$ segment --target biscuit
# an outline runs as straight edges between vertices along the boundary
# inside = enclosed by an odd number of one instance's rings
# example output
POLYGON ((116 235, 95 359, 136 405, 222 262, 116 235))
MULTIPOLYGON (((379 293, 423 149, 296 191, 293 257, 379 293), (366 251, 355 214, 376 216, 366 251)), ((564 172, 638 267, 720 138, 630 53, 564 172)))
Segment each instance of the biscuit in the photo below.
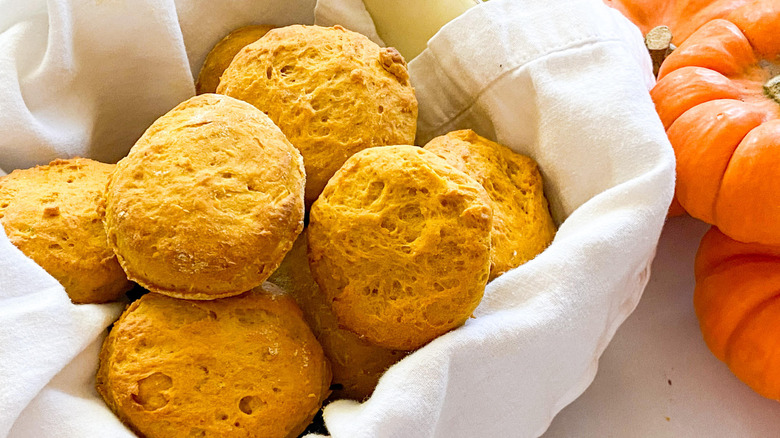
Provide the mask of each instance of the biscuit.
POLYGON ((102 348, 96 380, 96 388, 107 404, 123 422, 140 435, 148 438, 163 437, 297 437, 311 421, 329 392, 330 369, 321 349, 294 302, 273 285, 266 283, 257 289, 236 297, 206 301, 181 300, 152 293, 145 295, 130 305, 113 327, 102 348))
POLYGON ((401 351, 387 349, 373 345, 349 331, 339 328, 337 319, 331 310, 329 303, 311 275, 307 253, 307 239, 305 229, 298 238, 290 251, 269 280, 283 289, 294 298, 302 310, 305 318, 321 345, 331 365, 333 377, 331 399, 350 399, 361 401, 370 396, 382 374, 392 365, 404 357, 406 353, 401 351))
POLYGON ((514 152, 508 148, 478 135, 473 130, 460 130, 432 139, 424 148, 439 155, 454 167, 469 175, 484 187, 491 199, 494 213, 492 234, 491 279, 532 259, 546 248, 552 241, 556 232, 556 226, 549 212, 548 204, 543 192, 542 178, 536 162, 531 158, 514 152))
POLYGON ((376 146, 413 143, 416 131, 417 101, 410 83, 405 61, 394 48, 381 48, 364 36, 337 26, 331 28, 295 25, 269 31, 263 38, 247 46, 237 55, 222 76, 217 92, 247 101, 265 112, 276 123, 303 155, 307 171, 306 204, 311 205, 335 171, 353 154, 363 149, 376 146))
POLYGON ((249 104, 223 95, 205 94, 189 99, 160 118, 144 133, 125 158, 120 161, 110 179, 105 202, 105 223, 109 241, 128 277, 150 291, 181 298, 210 299, 239 294, 258 286, 275 270, 303 227, 305 174, 301 155, 267 116, 249 104))
POLYGON ((310 266, 314 277, 328 299, 340 325, 376 344, 390 349, 411 350, 464 323, 480 302, 489 273, 490 237, 492 214, 489 197, 478 183, 431 152, 412 146, 388 146, 368 149, 351 157, 330 181, 311 209, 308 233, 310 266))
POLYGON ((50 164, 29 169, 17 170, 6 176, 0 177, 0 220, 11 242, 62 284, 73 303, 101 303, 116 300, 132 286, 107 243, 106 234, 98 212, 98 206, 110 174, 114 168, 114 164, 106 164, 83 158, 53 160, 50 164))
POLYGON ((215 93, 221 76, 224 71, 229 65, 237 53, 244 47, 260 38, 273 28, 272 26, 260 25, 249 25, 237 29, 231 32, 216 44, 208 54, 201 69, 195 87, 196 85, 196 94, 215 93))

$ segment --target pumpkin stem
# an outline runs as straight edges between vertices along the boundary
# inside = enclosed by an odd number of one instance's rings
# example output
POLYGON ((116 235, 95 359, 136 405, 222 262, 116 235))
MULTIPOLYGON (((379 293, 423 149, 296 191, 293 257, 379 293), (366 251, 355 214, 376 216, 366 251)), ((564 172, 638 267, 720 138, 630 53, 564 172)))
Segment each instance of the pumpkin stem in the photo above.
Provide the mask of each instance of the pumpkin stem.
POLYGON ((764 84, 763 88, 765 95, 772 99, 780 105, 780 75, 776 75, 764 84))
POLYGON ((661 65, 665 59, 675 48, 671 42, 672 40, 672 34, 670 29, 666 26, 658 26, 650 30, 645 37, 645 44, 650 54, 653 65, 653 72, 656 77, 661 65))

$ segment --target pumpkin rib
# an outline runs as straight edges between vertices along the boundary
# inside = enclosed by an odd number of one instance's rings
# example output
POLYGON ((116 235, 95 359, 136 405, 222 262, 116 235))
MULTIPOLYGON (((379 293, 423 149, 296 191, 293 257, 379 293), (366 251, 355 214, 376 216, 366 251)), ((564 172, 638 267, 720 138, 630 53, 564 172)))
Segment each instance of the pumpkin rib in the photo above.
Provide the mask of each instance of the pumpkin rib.
POLYGON ((730 79, 717 71, 697 66, 685 66, 671 72, 657 82, 656 86, 650 92, 652 98, 656 105, 657 112, 662 121, 664 128, 668 129, 675 120, 688 110, 705 102, 714 100, 727 99, 739 100, 740 94, 739 90, 730 79))
POLYGON ((767 398, 776 399, 780 398, 780 372, 776 371, 780 362, 780 352, 777 347, 780 342, 770 332, 768 337, 767 327, 779 327, 768 322, 774 323, 780 314, 780 292, 757 306, 744 316, 742 320, 728 338, 725 356, 725 362, 731 371, 755 391, 767 398))
POLYGON ((776 30, 780 28, 780 16, 776 2, 757 0, 749 4, 735 10, 729 15, 728 19, 736 25, 746 37, 755 51, 764 58, 771 58, 777 55, 780 51, 780 39, 777 38, 776 30))
POLYGON ((733 75, 741 72, 741 66, 759 62, 755 56, 753 48, 747 38, 735 24, 725 19, 715 19, 705 24, 694 32, 691 36, 666 58, 659 71, 658 80, 662 79, 671 72, 685 66, 697 66, 716 71, 725 76, 733 75))
MULTIPOLYGON (((714 19, 725 18, 735 10, 754 0, 688 0, 677 14, 678 18, 678 22, 674 22, 674 29, 679 36, 673 41, 681 43, 691 35, 703 25, 714 19)), ((675 4, 681 3, 676 0, 675 4)))
POLYGON ((721 190, 721 182, 735 151, 746 135, 763 121, 763 116, 755 111, 750 105, 738 100, 720 99, 702 103, 690 109, 677 118, 666 132, 677 158, 677 174, 676 197, 684 209, 692 216, 711 224, 715 223, 715 203, 721 190))
POLYGON ((740 325, 744 319, 757 306, 780 293, 780 272, 775 261, 765 263, 757 262, 744 265, 730 264, 708 276, 698 278, 694 292, 694 307, 704 339, 713 354, 721 360, 725 361, 729 340, 736 327, 740 325), (739 288, 735 289, 736 284, 739 288))
POLYGON ((758 242, 773 244, 780 244, 780 238, 777 231, 777 219, 780 215, 780 179, 774 177, 775 170, 780 168, 780 153, 772 153, 780 147, 780 120, 775 119, 763 122, 748 132, 736 148, 719 182, 719 188, 715 199, 713 217, 720 230, 736 240, 749 243, 758 242), (749 222, 744 221, 746 212, 751 212, 749 222), (760 171, 765 168, 769 173, 760 171))
POLYGON ((740 335, 740 334, 755 316, 768 306, 772 304, 780 298, 780 285, 775 290, 774 294, 759 303, 743 314, 739 322, 734 326, 725 343, 726 344, 724 360, 727 364, 731 361, 731 355, 733 348, 733 340, 740 335))

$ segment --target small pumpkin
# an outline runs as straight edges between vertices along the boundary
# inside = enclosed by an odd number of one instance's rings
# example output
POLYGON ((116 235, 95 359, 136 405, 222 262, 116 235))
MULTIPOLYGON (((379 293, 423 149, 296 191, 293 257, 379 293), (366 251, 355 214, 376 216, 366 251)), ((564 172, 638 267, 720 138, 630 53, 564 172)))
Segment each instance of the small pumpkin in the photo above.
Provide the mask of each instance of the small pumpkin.
POLYGON ((651 94, 677 158, 677 179, 676 198, 689 214, 706 222, 718 226, 722 232, 739 241, 780 245, 780 179, 776 175, 780 160, 780 37, 780 0, 756 0, 735 10, 725 19, 713 19, 694 32, 665 60, 659 72, 659 79, 651 94))
MULTIPOLYGON (((753 0, 681 0, 677 1, 661 0, 604 0, 605 4, 619 11, 637 26, 646 38, 646 43, 653 61, 654 74, 657 75, 660 67, 673 48, 683 42, 699 27, 712 19, 725 17, 734 10, 753 0), (660 40, 654 42, 650 40, 652 33, 662 28, 660 40), (662 45, 655 47, 658 42, 662 45)), ((675 196, 668 210, 668 217, 683 215, 687 213, 675 196)))
POLYGON ((735 241, 713 227, 702 239, 696 258, 695 267, 696 285, 694 295, 694 306, 704 340, 714 355, 727 364, 734 374, 758 393, 768 398, 780 400, 780 310, 780 247, 760 244, 748 244, 735 241))

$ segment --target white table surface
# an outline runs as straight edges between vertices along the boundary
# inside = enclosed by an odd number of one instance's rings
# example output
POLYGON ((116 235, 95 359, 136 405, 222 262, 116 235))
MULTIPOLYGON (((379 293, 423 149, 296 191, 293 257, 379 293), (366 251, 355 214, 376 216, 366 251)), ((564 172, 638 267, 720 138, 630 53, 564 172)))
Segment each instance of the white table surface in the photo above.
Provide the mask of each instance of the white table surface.
POLYGON ((649 283, 637 308, 620 328, 600 360, 598 373, 592 385, 574 402, 563 410, 553 421, 543 438, 582 437, 780 437, 780 403, 759 396, 734 377, 725 365, 711 354, 702 340, 692 303, 694 283, 693 264, 700 239, 708 229, 707 225, 687 217, 668 219, 661 238, 649 283))

